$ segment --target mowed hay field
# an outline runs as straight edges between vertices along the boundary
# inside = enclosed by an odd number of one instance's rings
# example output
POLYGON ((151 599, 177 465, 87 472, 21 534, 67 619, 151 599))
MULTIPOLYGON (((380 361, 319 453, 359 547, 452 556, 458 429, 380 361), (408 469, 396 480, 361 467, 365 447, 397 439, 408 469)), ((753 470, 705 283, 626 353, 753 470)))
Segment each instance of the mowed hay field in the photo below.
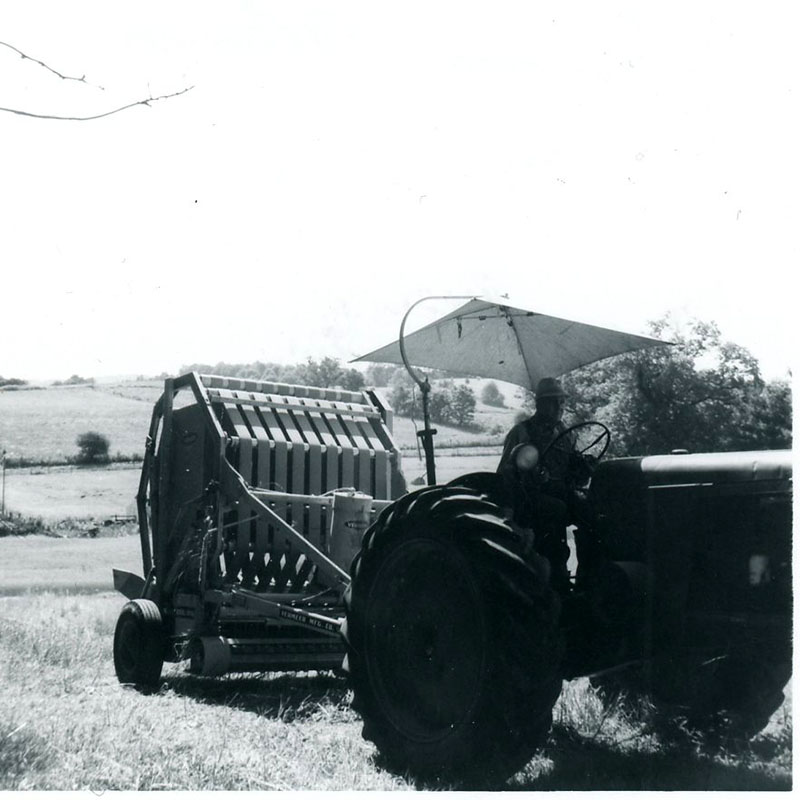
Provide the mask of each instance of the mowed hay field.
POLYGON ((76 440, 77 436, 88 431, 95 431, 110 439, 110 454, 143 455, 153 407, 163 388, 163 382, 152 382, 111 385, 52 387, 11 391, 0 391, 0 446, 7 451, 9 458, 21 457, 31 459, 54 460, 76 455, 78 451, 76 440))
MULTIPOLYGON (((214 680, 187 675, 182 665, 166 665, 159 690, 147 695, 118 684, 112 664, 113 629, 125 599, 112 591, 112 566, 141 574, 139 539, 137 535, 113 535, 113 529, 101 529, 98 538, 29 536, 0 538, 0 790, 203 790, 400 790, 456 787, 419 785, 385 770, 373 746, 361 738, 361 720, 350 707, 351 697, 346 680, 332 673, 232 675, 214 680)), ((783 790, 791 788, 791 694, 759 737, 736 749, 707 746, 654 714, 646 703, 605 706, 585 678, 564 684, 548 745, 516 777, 482 788, 516 790, 783 790)))
MULTIPOLYGON (((373 746, 361 738, 361 722, 350 706, 351 697, 345 680, 332 673, 233 675, 210 680, 191 676, 178 665, 166 666, 160 689, 148 695, 118 684, 112 666, 113 629, 124 598, 108 593, 65 593, 34 591, 0 598, 0 790, 308 790, 399 790, 455 787, 419 785, 384 770, 373 746)), ((788 704, 777 712, 767 729, 743 750, 705 752, 702 746, 653 722, 645 705, 633 712, 620 706, 607 711, 585 678, 566 684, 555 709, 555 721, 548 745, 516 777, 483 788, 517 790, 702 790, 789 789, 791 785, 791 726, 788 704)), ((45 583, 47 556, 38 561, 44 571, 34 582, 45 583)), ((0 557, 5 563, 7 540, 0 540, 0 557)), ((79 540, 86 545, 101 545, 101 540, 79 540)))

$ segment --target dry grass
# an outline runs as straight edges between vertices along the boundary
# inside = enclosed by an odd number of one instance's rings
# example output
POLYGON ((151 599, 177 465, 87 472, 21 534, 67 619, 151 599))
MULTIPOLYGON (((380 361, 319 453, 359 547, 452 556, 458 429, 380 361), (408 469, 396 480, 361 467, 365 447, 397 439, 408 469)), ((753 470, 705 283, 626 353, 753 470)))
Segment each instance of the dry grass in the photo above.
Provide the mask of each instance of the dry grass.
POLYGON ((56 460, 77 454, 76 437, 91 429, 109 438, 111 453, 143 453, 155 397, 152 401, 112 393, 111 388, 103 387, 55 387, 13 392, 0 392, 0 442, 10 457, 24 457, 34 459, 56 460))
POLYGON ((51 467, 7 470, 5 492, 6 507, 18 514, 41 518, 48 522, 69 518, 105 518, 114 515, 132 515, 136 512, 135 499, 140 479, 141 465, 116 465, 105 467, 51 467))
MULTIPOLYGON (((275 674, 205 679, 188 675, 177 665, 168 665, 160 690, 148 696, 117 684, 110 653, 115 622, 125 599, 112 593, 85 593, 109 585, 111 564, 139 572, 137 536, 99 539, 0 539, 0 584, 16 591, 0 600, 0 790, 43 789, 80 790, 180 789, 279 790, 390 790, 425 788, 383 770, 372 746, 360 738, 361 722, 349 706, 350 696, 345 681, 329 673, 275 674), (39 590, 25 592, 25 581, 39 590)), ((651 715, 648 705, 604 707, 585 679, 567 683, 555 709, 555 723, 548 748, 510 781, 493 789, 788 789, 791 784, 791 714, 788 702, 774 717, 770 727, 744 749, 707 751, 703 744, 651 715)))
POLYGON ((33 535, 0 539, 0 595, 11 595, 27 592, 87 593, 113 590, 112 566, 142 575, 141 551, 138 536, 104 536, 100 538, 64 538, 33 535))
POLYGON ((181 789, 393 789, 407 785, 394 776, 373 769, 370 747, 359 738, 357 719, 349 707, 345 683, 327 674, 269 676, 260 680, 234 677, 212 681, 197 679, 170 667, 160 691, 147 697, 116 683, 110 652, 114 623, 123 600, 111 595, 70 597, 45 594, 1 599, 0 644, 2 651, 0 702, 6 711, 0 732, 0 789, 124 790, 181 789))
POLYGON ((612 789, 618 791, 653 790, 785 790, 791 788, 792 733, 790 696, 775 714, 766 729, 748 743, 711 744, 696 734, 690 733, 680 722, 657 711, 646 699, 606 706, 585 678, 566 683, 555 708, 553 729, 547 751, 512 781, 518 785, 543 790, 583 790, 612 789), (533 767, 538 773, 531 784, 533 767))

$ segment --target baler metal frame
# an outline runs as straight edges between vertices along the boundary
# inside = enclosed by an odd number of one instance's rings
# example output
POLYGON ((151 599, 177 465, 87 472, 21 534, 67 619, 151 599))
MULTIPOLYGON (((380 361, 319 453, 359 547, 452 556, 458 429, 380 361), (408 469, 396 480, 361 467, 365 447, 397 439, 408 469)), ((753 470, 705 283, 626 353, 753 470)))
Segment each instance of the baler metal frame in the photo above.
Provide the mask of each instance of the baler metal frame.
POLYGON ((327 534, 338 489, 372 490, 371 516, 392 502, 392 491, 402 484, 398 452, 391 437, 392 412, 379 395, 210 376, 193 372, 165 382, 164 391, 153 410, 137 496, 137 507, 144 578, 115 569, 114 586, 132 601, 154 603, 162 620, 164 661, 191 659, 196 670, 210 675, 229 671, 337 668, 345 655, 339 632, 345 615, 342 595, 350 583, 346 569, 332 559, 327 534), (307 491, 280 491, 255 485, 255 478, 265 476, 307 491), (175 409, 176 395, 189 389, 199 412, 175 409), (184 473, 199 473, 189 477, 195 489, 187 498, 186 486, 176 484, 184 473), (188 589, 184 585, 189 562, 199 568, 188 589), (188 442, 194 461, 175 452, 188 442), (315 542, 301 525, 314 520, 315 542))

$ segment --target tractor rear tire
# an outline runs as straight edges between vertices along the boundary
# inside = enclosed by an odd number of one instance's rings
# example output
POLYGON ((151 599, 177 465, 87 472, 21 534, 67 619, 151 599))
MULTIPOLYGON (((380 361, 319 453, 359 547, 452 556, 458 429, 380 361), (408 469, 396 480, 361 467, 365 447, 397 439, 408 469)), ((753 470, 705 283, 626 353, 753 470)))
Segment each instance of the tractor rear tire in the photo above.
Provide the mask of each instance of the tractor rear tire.
POLYGON ((153 688, 158 685, 163 665, 164 647, 165 638, 160 610, 154 602, 144 599, 136 599, 129 602, 123 607, 116 625, 113 647, 115 670, 121 684, 132 684, 140 688, 153 688))
POLYGON ((563 647, 558 627, 559 599, 548 585, 549 563, 535 554, 524 560, 518 553, 518 535, 504 522, 501 510, 477 492, 457 487, 432 487, 407 495, 385 510, 366 534, 352 567, 352 582, 344 597, 348 616, 343 630, 347 651, 345 664, 354 692, 353 706, 363 718, 363 737, 375 743, 387 768, 423 780, 475 786, 496 785, 523 767, 545 741, 552 722, 552 708, 561 690, 560 665, 563 647))

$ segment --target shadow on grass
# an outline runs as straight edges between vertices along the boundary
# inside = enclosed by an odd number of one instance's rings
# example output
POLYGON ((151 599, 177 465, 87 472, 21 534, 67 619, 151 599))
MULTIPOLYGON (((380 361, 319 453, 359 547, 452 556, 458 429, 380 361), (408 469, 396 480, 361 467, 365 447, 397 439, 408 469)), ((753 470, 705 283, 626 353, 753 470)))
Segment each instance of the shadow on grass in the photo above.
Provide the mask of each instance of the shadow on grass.
POLYGON ((791 790, 791 773, 756 762, 742 754, 716 757, 711 753, 706 754, 681 747, 668 747, 653 752, 626 750, 618 745, 582 737, 567 729, 556 727, 553 731, 544 756, 552 762, 552 768, 537 776, 528 778, 525 773, 514 780, 514 785, 507 785, 501 788, 525 790, 606 790, 610 791, 665 790, 703 791, 708 790, 791 790))
MULTIPOLYGON (((499 780, 493 785, 457 785, 407 779, 419 790, 474 789, 516 791, 626 791, 791 790, 792 784, 790 759, 791 741, 754 741, 749 748, 739 753, 706 751, 683 742, 664 744, 651 750, 637 749, 627 746, 636 743, 605 741, 580 735, 574 729, 555 724, 544 752, 536 755, 526 769, 508 781, 499 780)), ((322 715, 341 715, 341 720, 361 725, 357 715, 349 707, 350 694, 346 680, 330 672, 308 673, 267 673, 259 675, 232 675, 219 678, 208 678, 177 672, 166 675, 157 691, 174 693, 201 703, 230 707, 271 719, 287 722, 316 720, 322 715)), ((374 767, 393 772, 379 752, 374 757, 374 767)))
POLYGON ((23 779, 31 773, 43 769, 53 760, 54 754, 42 737, 26 728, 24 724, 16 724, 9 720, 1 720, 0 725, 0 791, 18 790, 23 779))
POLYGON ((165 676, 159 691, 169 691, 205 704, 221 705, 287 722, 308 720, 319 715, 323 709, 350 713, 347 681, 329 672, 311 673, 306 674, 280 673, 268 673, 261 675, 231 675, 218 678, 207 678, 186 673, 178 673, 165 676))
MULTIPOLYGON (((665 746, 650 751, 626 749, 618 743, 601 741, 580 735, 573 730, 557 726, 552 731, 546 748, 535 756, 524 770, 507 780, 455 783, 409 779, 417 790, 507 791, 790 791, 792 787, 791 765, 770 763, 769 759, 787 755, 792 743, 767 743, 762 752, 754 748, 739 753, 723 752, 703 752, 679 746, 665 746)), ((391 772, 391 768, 379 753, 375 755, 375 766, 391 772)))

